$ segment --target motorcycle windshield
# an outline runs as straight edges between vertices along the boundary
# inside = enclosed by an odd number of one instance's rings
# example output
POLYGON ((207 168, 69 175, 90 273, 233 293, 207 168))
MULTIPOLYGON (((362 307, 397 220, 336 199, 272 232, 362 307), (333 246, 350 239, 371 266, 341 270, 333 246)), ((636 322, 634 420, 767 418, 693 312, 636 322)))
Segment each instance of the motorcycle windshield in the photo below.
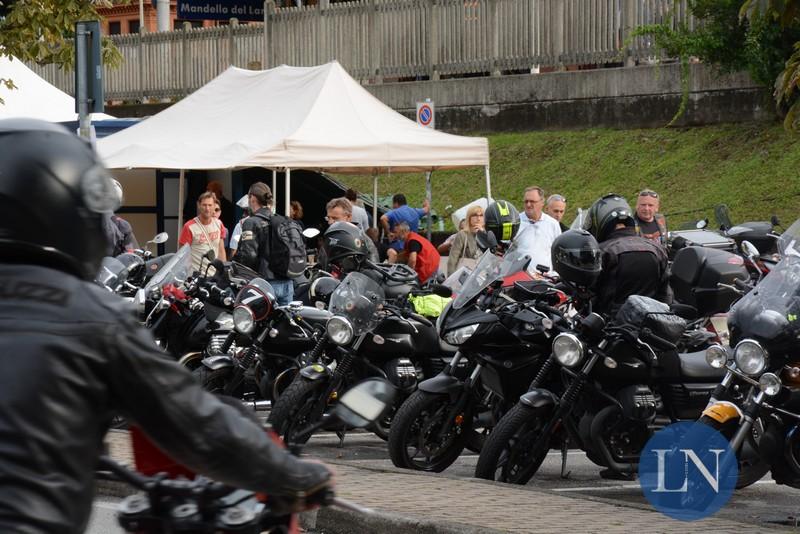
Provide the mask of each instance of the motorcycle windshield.
POLYGON ((162 287, 165 285, 176 282, 181 283, 186 279, 191 271, 191 249, 190 245, 184 245, 150 280, 144 288, 146 293, 156 287, 162 287))
POLYGON ((741 313, 746 310, 748 317, 764 312, 800 334, 800 218, 779 237, 778 248, 783 257, 768 274, 758 283, 756 287, 736 303, 731 309, 731 313, 741 313))
POLYGON ((503 257, 499 257, 488 250, 483 254, 475 268, 463 284, 462 288, 453 302, 453 308, 460 309, 494 282, 524 270, 530 261, 530 257, 520 252, 513 244, 503 257))
POLYGON ((329 310, 332 314, 344 317, 352 324, 355 336, 371 330, 378 324, 377 312, 383 304, 385 296, 382 288, 378 283, 365 275, 358 272, 350 272, 330 296, 329 310))
POLYGON ((113 257, 105 257, 102 261, 100 269, 95 279, 98 283, 113 290, 117 285, 125 281, 127 275, 126 266, 119 260, 113 257))
POLYGON ((579 230, 584 228, 584 224, 587 218, 588 214, 588 209, 578 208, 576 212, 576 216, 570 226, 570 230, 579 230))

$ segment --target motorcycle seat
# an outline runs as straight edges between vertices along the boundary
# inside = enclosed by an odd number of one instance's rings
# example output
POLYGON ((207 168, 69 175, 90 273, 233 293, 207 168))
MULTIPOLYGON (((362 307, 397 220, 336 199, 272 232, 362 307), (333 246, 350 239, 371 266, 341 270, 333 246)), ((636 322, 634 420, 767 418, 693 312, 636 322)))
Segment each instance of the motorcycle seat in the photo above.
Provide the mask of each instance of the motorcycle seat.
POLYGON ((705 358, 705 351, 703 351, 687 353, 679 353, 678 355, 680 362, 681 375, 688 378, 703 379, 720 379, 727 373, 725 368, 718 369, 713 368, 708 364, 705 358))

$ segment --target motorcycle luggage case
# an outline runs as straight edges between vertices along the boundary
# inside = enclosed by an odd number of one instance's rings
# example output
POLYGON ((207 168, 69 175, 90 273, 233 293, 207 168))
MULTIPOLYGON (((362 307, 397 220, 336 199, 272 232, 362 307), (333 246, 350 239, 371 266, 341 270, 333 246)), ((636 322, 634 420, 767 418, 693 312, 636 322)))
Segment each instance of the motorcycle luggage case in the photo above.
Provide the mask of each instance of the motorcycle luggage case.
POLYGON ((678 302, 694 306, 700 316, 727 312, 731 305, 740 296, 735 292, 726 288, 718 288, 718 283, 732 285, 735 278, 746 280, 750 277, 741 257, 725 251, 702 247, 688 247, 678 251, 672 264, 670 279, 675 298, 678 302))
POLYGON ((777 253, 777 239, 771 235, 773 228, 771 222, 765 221, 757 221, 743 223, 730 228, 727 233, 735 241, 737 245, 741 245, 742 241, 746 240, 752 243, 758 249, 761 254, 770 254, 777 253))
POLYGON ((616 322, 633 325, 641 329, 648 328, 655 335, 672 343, 679 341, 686 328, 686 321, 672 312, 667 304, 645 296, 633 295, 628 297, 616 315, 616 322))
POLYGON ((734 240, 730 238, 713 231, 700 229, 687 230, 673 231, 669 233, 669 242, 670 244, 669 251, 672 256, 679 250, 686 247, 691 246, 705 247, 714 249, 730 251, 731 252, 735 251, 736 244, 734 240))

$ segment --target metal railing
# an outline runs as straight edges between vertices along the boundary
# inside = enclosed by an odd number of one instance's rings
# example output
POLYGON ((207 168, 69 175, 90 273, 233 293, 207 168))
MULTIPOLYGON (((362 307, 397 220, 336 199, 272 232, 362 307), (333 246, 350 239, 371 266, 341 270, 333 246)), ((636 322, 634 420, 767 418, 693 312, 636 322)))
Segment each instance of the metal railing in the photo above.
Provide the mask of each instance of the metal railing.
MULTIPOLYGON (((265 4, 265 23, 207 28, 192 28, 160 33, 112 36, 124 59, 121 68, 105 68, 105 93, 108 100, 138 100, 182 97, 203 85, 230 65, 258 69, 284 64, 310 67, 337 59, 354 78, 374 84, 386 80, 431 78, 450 76, 528 71, 536 67, 561 67, 572 64, 597 64, 626 61, 626 65, 655 53, 648 38, 635 38, 622 50, 632 30, 638 26, 664 22, 697 24, 688 13, 687 0, 366 0, 329 4, 323 0, 321 5, 276 9, 271 1, 265 4)), ((72 72, 64 72, 52 66, 32 66, 50 82, 71 94, 74 81, 72 72)))

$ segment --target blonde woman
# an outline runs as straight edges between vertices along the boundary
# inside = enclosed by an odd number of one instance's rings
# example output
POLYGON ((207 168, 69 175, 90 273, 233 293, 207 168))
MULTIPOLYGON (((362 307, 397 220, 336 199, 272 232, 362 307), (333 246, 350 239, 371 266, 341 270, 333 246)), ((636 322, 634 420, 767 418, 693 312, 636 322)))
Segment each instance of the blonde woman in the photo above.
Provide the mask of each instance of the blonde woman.
POLYGON ((466 219, 466 226, 463 230, 459 231, 454 240, 451 247, 447 265, 448 275, 453 273, 460 267, 465 265, 473 269, 481 253, 476 240, 477 231, 484 230, 484 211, 482 207, 478 206, 473 206, 468 209, 466 219))

